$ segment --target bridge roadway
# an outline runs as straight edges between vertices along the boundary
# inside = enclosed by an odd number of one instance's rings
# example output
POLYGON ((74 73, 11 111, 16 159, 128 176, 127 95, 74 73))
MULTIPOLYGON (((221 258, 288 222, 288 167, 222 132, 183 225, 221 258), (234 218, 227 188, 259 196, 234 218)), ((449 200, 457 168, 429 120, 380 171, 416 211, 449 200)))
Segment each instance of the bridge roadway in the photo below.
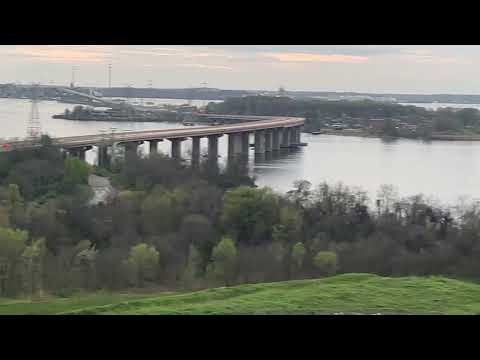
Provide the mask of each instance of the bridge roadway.
MULTIPOLYGON (((53 145, 61 148, 74 155, 84 158, 85 152, 95 146, 99 148, 99 166, 109 161, 108 148, 119 145, 125 146, 126 150, 136 153, 138 145, 146 141, 150 141, 150 151, 156 153, 158 142, 168 139, 172 144, 171 154, 173 158, 180 158, 182 141, 191 138, 193 142, 192 147, 192 163, 198 163, 200 154, 200 139, 204 137, 208 138, 208 157, 218 158, 218 138, 226 134, 229 138, 228 152, 230 156, 244 155, 248 154, 250 133, 255 135, 255 153, 259 154, 271 151, 278 151, 282 147, 295 147, 301 144, 300 138, 301 128, 304 124, 305 118, 285 117, 273 117, 222 115, 211 115, 203 114, 202 116, 217 118, 237 119, 245 122, 228 125, 208 126, 175 129, 120 132, 109 134, 101 134, 67 137, 52 138, 53 145)), ((6 151, 34 149, 41 146, 37 141, 26 140, 9 143, 6 151)))

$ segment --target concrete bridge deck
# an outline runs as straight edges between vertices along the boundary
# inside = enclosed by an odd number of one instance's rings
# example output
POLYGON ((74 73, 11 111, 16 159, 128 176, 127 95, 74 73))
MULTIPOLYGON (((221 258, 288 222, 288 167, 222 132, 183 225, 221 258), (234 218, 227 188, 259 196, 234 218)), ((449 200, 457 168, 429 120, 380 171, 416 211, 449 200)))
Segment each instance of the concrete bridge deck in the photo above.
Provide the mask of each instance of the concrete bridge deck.
MULTIPOLYGON (((198 127, 161 130, 119 132, 114 134, 100 134, 55 138, 52 140, 54 145, 64 148, 72 148, 86 146, 91 146, 140 141, 158 140, 193 137, 206 137, 214 135, 221 135, 272 129, 296 127, 304 125, 304 119, 291 117, 248 117, 252 122, 227 125, 198 127), (256 119, 262 119, 260 122, 256 119)), ((26 140, 9 143, 8 151, 27 149, 32 149, 40 146, 38 143, 26 140)), ((246 118, 242 116, 237 118, 244 120, 246 118)), ((234 119, 235 116, 228 116, 234 119)))
MULTIPOLYGON (((198 163, 200 155, 200 138, 208 137, 208 156, 216 159, 218 154, 218 138, 224 135, 229 135, 228 149, 229 157, 248 155, 250 145, 249 140, 250 134, 254 134, 255 140, 254 149, 257 154, 273 151, 277 151, 283 148, 295 147, 300 145, 300 128, 304 125, 305 119, 293 117, 269 117, 225 115, 205 115, 207 116, 228 118, 232 120, 237 119, 244 122, 234 124, 172 129, 120 132, 109 134, 99 134, 56 138, 52 139, 52 144, 80 158, 85 158, 85 152, 95 146, 99 148, 99 166, 110 162, 109 148, 119 145, 125 146, 126 151, 136 155, 138 145, 146 141, 150 142, 150 152, 157 152, 158 143, 166 139, 172 142, 171 154, 173 158, 181 158, 181 142, 191 137, 193 142, 192 149, 192 163, 198 163)), ((42 146, 38 141, 26 140, 9 143, 7 147, 2 147, 3 151, 30 150, 42 146)))

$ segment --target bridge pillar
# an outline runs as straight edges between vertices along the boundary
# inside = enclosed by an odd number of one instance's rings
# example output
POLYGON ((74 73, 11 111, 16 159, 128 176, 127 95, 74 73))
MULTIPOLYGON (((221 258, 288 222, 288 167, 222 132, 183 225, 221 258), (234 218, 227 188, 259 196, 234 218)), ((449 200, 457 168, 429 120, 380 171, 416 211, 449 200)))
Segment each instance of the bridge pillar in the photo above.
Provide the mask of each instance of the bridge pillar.
POLYGON ((135 156, 135 158, 138 154, 138 147, 141 142, 127 142, 129 143, 124 143, 125 151, 125 157, 131 157, 135 156))
POLYGON ((208 138, 208 148, 207 167, 207 171, 213 174, 218 174, 219 170, 218 161, 218 138, 224 135, 221 135, 216 134, 214 135, 210 135, 206 138, 208 138))
POLYGON ((265 132, 265 152, 271 152, 272 150, 272 131, 271 129, 267 129, 265 132))
POLYGON ((289 128, 283 128, 282 133, 282 139, 281 148, 288 148, 290 147, 291 135, 290 137, 291 129, 289 128))
POLYGON ((100 145, 99 147, 98 145, 98 156, 97 154, 98 160, 98 167, 109 168, 110 164, 110 158, 108 152, 108 146, 104 145, 100 145))
POLYGON ((250 133, 246 132, 242 133, 241 132, 242 142, 242 153, 248 157, 248 155, 250 147, 250 133))
POLYGON ((224 135, 222 135, 214 134, 216 135, 212 135, 208 136, 208 157, 211 159, 217 159, 218 157, 218 138, 224 135))
POLYGON ((297 143, 300 144, 301 144, 301 138, 302 126, 298 126, 297 129, 297 143))
POLYGON ((150 153, 158 153, 158 143, 163 141, 163 139, 159 139, 161 140, 151 140, 149 141, 150 145, 150 148, 149 146, 150 153))
POLYGON ((200 162, 200 143, 201 137, 192 137, 192 154, 191 163, 192 167, 198 167, 198 166, 200 162))
POLYGON ((297 134, 298 130, 297 127, 294 127, 290 128, 290 146, 292 147, 296 147, 300 144, 297 141, 297 134))
POLYGON ((87 151, 89 150, 93 147, 91 146, 87 146, 83 147, 69 149, 67 150, 68 154, 72 156, 77 157, 82 160, 85 161, 86 150, 87 151))
POLYGON ((240 133, 234 133, 232 134, 228 134, 228 154, 229 158, 235 157, 241 155, 243 152, 242 134, 240 133))
POLYGON ((171 151, 171 157, 174 159, 180 160, 181 158, 181 143, 186 139, 184 138, 175 138, 171 139, 168 140, 170 140, 172 144, 171 151))
POLYGON ((281 129, 277 128, 272 130, 272 151, 276 151, 280 150, 280 143, 281 129))
POLYGON ((265 130, 258 130, 256 131, 255 132, 255 147, 254 147, 256 155, 257 154, 263 154, 265 151, 265 130))

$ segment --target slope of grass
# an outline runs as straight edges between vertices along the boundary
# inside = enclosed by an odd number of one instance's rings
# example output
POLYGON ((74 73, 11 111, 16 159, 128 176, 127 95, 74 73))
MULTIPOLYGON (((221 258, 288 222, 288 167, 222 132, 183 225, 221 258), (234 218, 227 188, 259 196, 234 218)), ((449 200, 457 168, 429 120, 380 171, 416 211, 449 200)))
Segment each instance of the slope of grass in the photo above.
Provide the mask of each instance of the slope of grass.
POLYGON ((164 295, 154 298, 128 301, 78 310, 69 313, 73 314, 330 314, 339 312, 369 314, 379 313, 386 314, 480 314, 480 285, 439 277, 424 277, 388 278, 367 274, 346 274, 324 279, 295 281, 264 284, 250 284, 227 288, 218 288, 189 293, 164 295))
POLYGON ((260 284, 249 284, 226 288, 218 288, 186 293, 149 295, 101 293, 67 299, 56 299, 44 302, 0 302, 0 314, 184 314, 330 314, 335 313, 356 314, 480 314, 480 285, 441 277, 417 277, 389 278, 366 274, 346 274, 333 277, 315 280, 305 280, 260 284))
POLYGON ((66 298, 51 298, 40 301, 16 300, 10 300, 4 299, 0 300, 0 315, 45 315, 56 314, 67 311, 73 311, 93 307, 123 302, 129 300, 147 298, 153 296, 142 294, 117 294, 105 292, 95 293, 96 294, 78 295, 66 298))

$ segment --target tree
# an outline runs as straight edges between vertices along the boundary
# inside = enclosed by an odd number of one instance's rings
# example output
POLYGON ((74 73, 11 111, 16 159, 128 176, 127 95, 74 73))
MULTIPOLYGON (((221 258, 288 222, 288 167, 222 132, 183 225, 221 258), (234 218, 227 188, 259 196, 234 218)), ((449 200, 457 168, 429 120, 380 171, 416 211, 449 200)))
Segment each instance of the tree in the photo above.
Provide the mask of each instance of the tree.
POLYGON ((47 251, 45 239, 41 239, 33 240, 31 245, 27 246, 22 255, 24 266, 24 278, 25 288, 32 297, 42 290, 43 286, 44 260, 47 251))
POLYGON ((382 184, 377 194, 377 200, 379 200, 378 207, 379 205, 379 214, 389 214, 393 209, 394 203, 398 201, 398 192, 396 188, 392 185, 382 184))
POLYGON ((194 283, 196 278, 200 275, 199 269, 201 269, 203 260, 201 257, 199 252, 193 244, 190 245, 188 261, 183 274, 182 278, 183 286, 188 289, 192 287, 194 283))
POLYGON ((76 157, 67 156, 64 163, 64 167, 63 190, 67 192, 72 191, 75 185, 86 184, 88 183, 88 179, 91 169, 89 165, 84 161, 76 157))
POLYGON ((225 228, 232 234, 236 241, 252 245, 271 240, 273 225, 279 222, 279 201, 277 196, 268 188, 259 189, 242 186, 228 191, 224 194, 224 207, 222 219, 225 228))
POLYGON ((184 213, 186 199, 188 196, 184 191, 177 189, 174 191, 169 191, 158 185, 145 199, 142 204, 142 209, 143 229, 148 234, 164 234, 177 230, 181 219, 184 213))
POLYGON ((8 229, 10 228, 0 228, 0 295, 12 294, 19 288, 18 283, 19 277, 18 266, 20 263, 20 257, 25 248, 28 237, 27 231, 8 229))
POLYGON ((94 247, 89 240, 82 240, 76 247, 76 252, 74 260, 74 266, 79 270, 82 275, 83 281, 82 287, 89 289, 88 288, 94 287, 91 285, 95 283, 96 276, 96 259, 98 251, 94 247))
POLYGON ((232 285, 234 279, 234 275, 235 261, 237 254, 237 250, 234 243, 232 239, 228 237, 224 237, 213 250, 212 259, 212 263, 209 270, 213 274, 215 278, 222 279, 226 286, 232 285))
POLYGON ((302 217, 300 212, 298 209, 291 207, 281 207, 279 213, 279 221, 273 228, 273 238, 275 241, 279 241, 283 243, 291 248, 292 244, 299 240, 301 230, 302 226, 302 217))
POLYGON ((198 274, 203 274, 210 259, 213 247, 215 246, 217 236, 211 223, 205 216, 195 214, 184 217, 180 228, 180 234, 182 250, 188 250, 189 246, 191 250, 193 245, 198 254, 198 261, 195 268, 195 272, 198 274))
POLYGON ((314 258, 314 264, 318 270, 319 269, 322 274, 330 275, 334 275, 337 271, 338 263, 337 255, 335 252, 327 251, 322 251, 317 253, 317 254, 314 258))
POLYGON ((306 252, 305 246, 300 241, 293 246, 292 251, 292 264, 294 268, 294 271, 298 271, 302 268, 306 252))
POLYGON ((294 182, 294 189, 287 192, 287 197, 294 201, 297 205, 302 207, 307 206, 310 200, 312 194, 311 189, 312 184, 308 181, 304 180, 299 180, 294 182))
POLYGON ((386 119, 385 122, 383 130, 383 134, 387 136, 396 137, 398 137, 398 130, 395 123, 392 119, 386 119))
POLYGON ((133 272, 137 286, 143 287, 146 280, 153 280, 158 266, 159 258, 159 252, 155 248, 144 243, 141 243, 131 248, 129 257, 127 261, 128 267, 129 265, 129 270, 133 272))

